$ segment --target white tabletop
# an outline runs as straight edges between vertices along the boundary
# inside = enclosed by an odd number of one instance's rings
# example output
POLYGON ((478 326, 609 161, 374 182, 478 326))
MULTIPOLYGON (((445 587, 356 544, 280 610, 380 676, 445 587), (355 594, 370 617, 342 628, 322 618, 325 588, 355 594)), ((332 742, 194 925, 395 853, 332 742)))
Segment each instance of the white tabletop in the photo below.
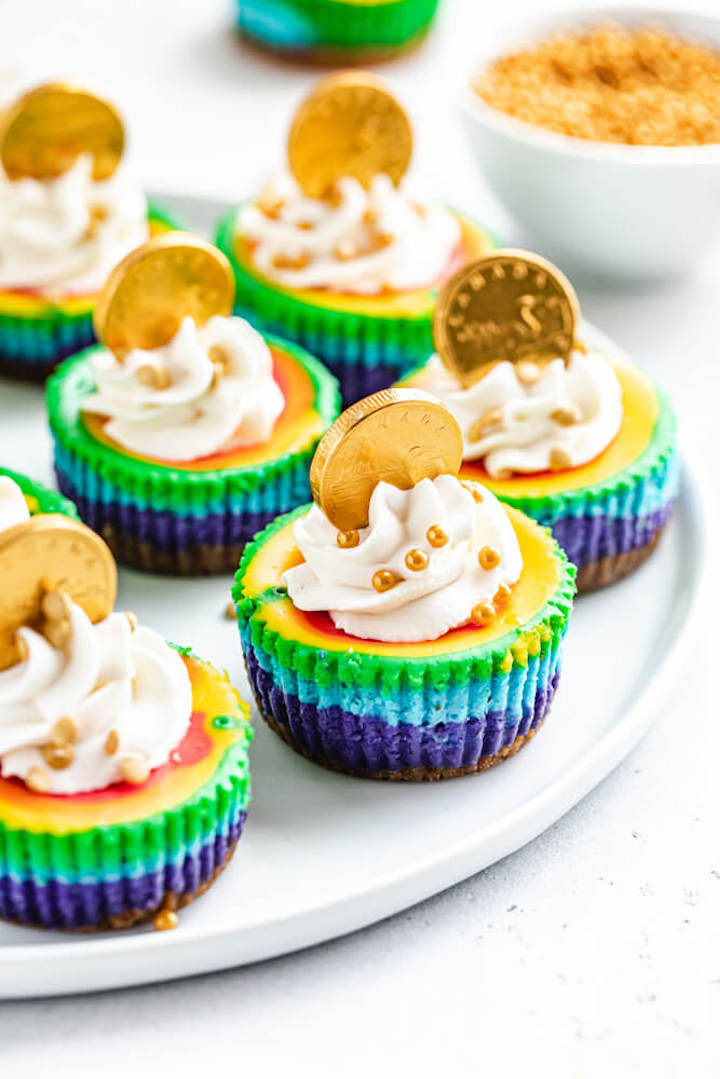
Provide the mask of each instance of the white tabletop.
MULTIPOLYGON (((720 896, 720 860, 716 860, 720 794, 716 773, 720 733, 710 700, 709 643, 698 640, 697 663, 639 748, 581 804, 531 845, 449 892, 370 929, 313 950, 248 968, 160 986, 83 997, 0 1005, 0 1065, 3 1075, 66 1076, 175 1073, 185 1064, 265 1077, 284 1065, 300 1074, 354 1075, 371 1068, 378 1074, 445 1071, 452 1075, 551 1075, 556 1079, 604 1076, 703 1077, 720 1073, 720 1053, 711 1014, 720 996, 717 913, 720 896)), ((244 195, 279 158, 288 113, 316 73, 255 56, 232 34, 230 0, 5 0, 0 7, 0 70, 28 59, 30 76, 74 75, 108 91, 126 110, 137 168, 148 187, 235 198, 244 195)), ((708 459, 718 424, 717 296, 720 283, 720 257, 689 280, 640 291, 576 281, 585 313, 666 383, 679 406, 685 445, 695 460, 708 459)), ((480 41, 505 17, 518 22, 537 0, 492 4, 474 0, 447 0, 437 31, 422 53, 383 68, 403 92, 418 129, 417 172, 425 185, 473 213, 510 239, 531 246, 533 241, 503 215, 474 172, 451 101, 480 41)), ((715 513, 717 479, 710 467, 710 512, 715 513)), ((713 11, 717 0, 694 4, 713 11)))

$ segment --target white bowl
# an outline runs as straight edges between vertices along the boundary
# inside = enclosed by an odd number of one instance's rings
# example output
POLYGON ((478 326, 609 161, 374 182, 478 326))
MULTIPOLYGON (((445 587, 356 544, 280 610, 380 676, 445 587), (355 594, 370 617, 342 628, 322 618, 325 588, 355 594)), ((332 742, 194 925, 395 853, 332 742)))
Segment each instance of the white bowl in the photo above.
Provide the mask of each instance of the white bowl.
MULTIPOLYGON (((532 233, 539 249, 567 266, 607 275, 649 279, 681 273, 690 269, 720 242, 720 144, 691 147, 646 147, 594 142, 554 133, 513 118, 486 104, 467 84, 463 97, 464 123, 480 169, 497 196, 532 233)), ((659 23, 678 34, 720 48, 720 18, 669 10, 633 8, 600 8, 524 20, 522 34, 510 33, 481 58, 472 76, 506 52, 531 45, 557 31, 582 28, 610 21, 631 27, 659 23)))

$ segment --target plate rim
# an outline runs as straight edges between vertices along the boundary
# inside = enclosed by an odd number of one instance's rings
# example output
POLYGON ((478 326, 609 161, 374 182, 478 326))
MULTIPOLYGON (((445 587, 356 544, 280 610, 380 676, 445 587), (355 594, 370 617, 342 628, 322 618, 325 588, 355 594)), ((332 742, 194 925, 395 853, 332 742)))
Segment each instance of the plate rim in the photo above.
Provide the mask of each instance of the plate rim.
POLYGON ((363 890, 265 923, 255 921, 233 929, 203 924, 165 934, 143 934, 115 936, 0 946, 3 981, 0 999, 60 995, 160 982, 192 974, 209 973, 287 954, 356 931, 442 891, 526 845, 557 820, 606 777, 635 746, 660 715, 655 703, 671 688, 687 651, 693 644, 707 550, 707 535, 697 475, 686 464, 676 510, 690 532, 693 548, 681 622, 673 634, 655 674, 618 721, 561 776, 520 805, 475 833, 406 867, 401 874, 388 874, 363 890), (107 960, 132 965, 140 954, 148 969, 116 970, 114 976, 103 968, 107 960), (216 949, 199 960, 193 954, 198 947, 216 949), (154 957, 164 952, 163 971, 155 969, 154 957), (263 941, 268 935, 275 938, 275 944, 263 941), (42 974, 41 984, 30 976, 42 974), (292 940, 284 939, 292 926, 292 940))

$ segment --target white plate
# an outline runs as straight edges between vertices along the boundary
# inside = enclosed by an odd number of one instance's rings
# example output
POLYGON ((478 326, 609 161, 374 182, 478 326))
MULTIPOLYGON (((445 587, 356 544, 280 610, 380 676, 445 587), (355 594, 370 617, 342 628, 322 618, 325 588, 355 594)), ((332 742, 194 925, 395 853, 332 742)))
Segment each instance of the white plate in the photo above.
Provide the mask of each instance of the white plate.
MULTIPOLYGON (((656 555, 627 581, 578 601, 569 631, 561 686, 545 729, 520 755, 483 775, 435 784, 389 784, 352 779, 328 772, 298 757, 258 721, 252 757, 254 798, 246 831, 231 865, 207 895, 181 913, 179 929, 169 934, 145 929, 77 937, 0 925, 0 996, 8 998, 69 993, 147 983, 244 964, 308 946, 370 924, 467 877, 530 841, 576 803, 626 755, 660 712, 692 640, 690 630, 704 562, 702 511, 695 484, 686 475, 676 514, 656 555)), ((183 581, 121 571, 119 602, 172 639, 193 646, 198 653, 227 668, 242 694, 248 693, 235 626, 222 616, 229 597, 230 578, 183 581)), ((43 479, 50 479, 50 450, 39 389, 0 382, 0 462, 43 479)), ((199 228, 223 209, 188 199, 184 204, 188 219, 199 228)))

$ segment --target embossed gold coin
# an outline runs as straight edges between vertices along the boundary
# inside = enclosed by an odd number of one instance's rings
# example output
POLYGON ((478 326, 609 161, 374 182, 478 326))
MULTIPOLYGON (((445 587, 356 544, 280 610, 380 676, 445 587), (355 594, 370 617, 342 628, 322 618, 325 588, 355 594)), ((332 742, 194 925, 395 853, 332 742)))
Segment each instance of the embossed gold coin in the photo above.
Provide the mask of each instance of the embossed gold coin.
POLYGON ((412 131, 409 117, 383 80, 364 72, 338 72, 319 82, 296 111, 288 136, 288 156, 290 168, 304 192, 312 198, 322 198, 328 195, 337 181, 344 177, 355 177, 366 189, 376 174, 385 173, 396 185, 407 170, 412 152, 412 131))
POLYGON ((571 284, 558 268, 540 256, 519 250, 506 249, 495 251, 464 266, 443 286, 437 302, 434 318, 434 335, 436 348, 446 367, 465 385, 471 385, 503 359, 514 363, 530 359, 541 368, 554 358, 562 357, 567 363, 574 343, 575 329, 580 316, 579 302, 571 284))
POLYGON ((115 561, 103 540, 83 524, 61 515, 49 514, 37 516, 8 529, 0 535, 0 580, 2 584, 0 595, 0 669, 6 668, 19 658, 16 640, 17 630, 24 625, 39 628, 43 618, 41 607, 46 591, 61 592, 82 607, 92 622, 100 621, 110 614, 114 606, 117 583, 117 575, 115 561))
POLYGON ((152 349, 166 344, 175 336, 183 318, 190 316, 201 327, 212 315, 231 315, 235 293, 234 275, 228 259, 214 246, 189 233, 173 232, 155 237, 128 254, 111 272, 100 294, 94 313, 95 334, 120 358, 133 348, 152 349))
POLYGON ((7 176, 12 180, 28 177, 40 180, 56 178, 70 169, 81 154, 88 153, 93 157, 93 176, 95 180, 105 180, 114 173, 123 155, 125 139, 123 122, 112 104, 86 90, 66 83, 49 83, 37 87, 22 96, 6 110, 0 121, 0 159, 7 176))
POLYGON ((457 475, 462 461, 462 432, 453 415, 435 398, 419 390, 387 389, 372 395, 347 408, 329 429, 317 447, 310 470, 310 481, 313 498, 333 524, 344 532, 367 526, 370 498, 377 484, 383 480, 402 489, 409 489, 426 476, 433 479, 442 473, 457 475))

